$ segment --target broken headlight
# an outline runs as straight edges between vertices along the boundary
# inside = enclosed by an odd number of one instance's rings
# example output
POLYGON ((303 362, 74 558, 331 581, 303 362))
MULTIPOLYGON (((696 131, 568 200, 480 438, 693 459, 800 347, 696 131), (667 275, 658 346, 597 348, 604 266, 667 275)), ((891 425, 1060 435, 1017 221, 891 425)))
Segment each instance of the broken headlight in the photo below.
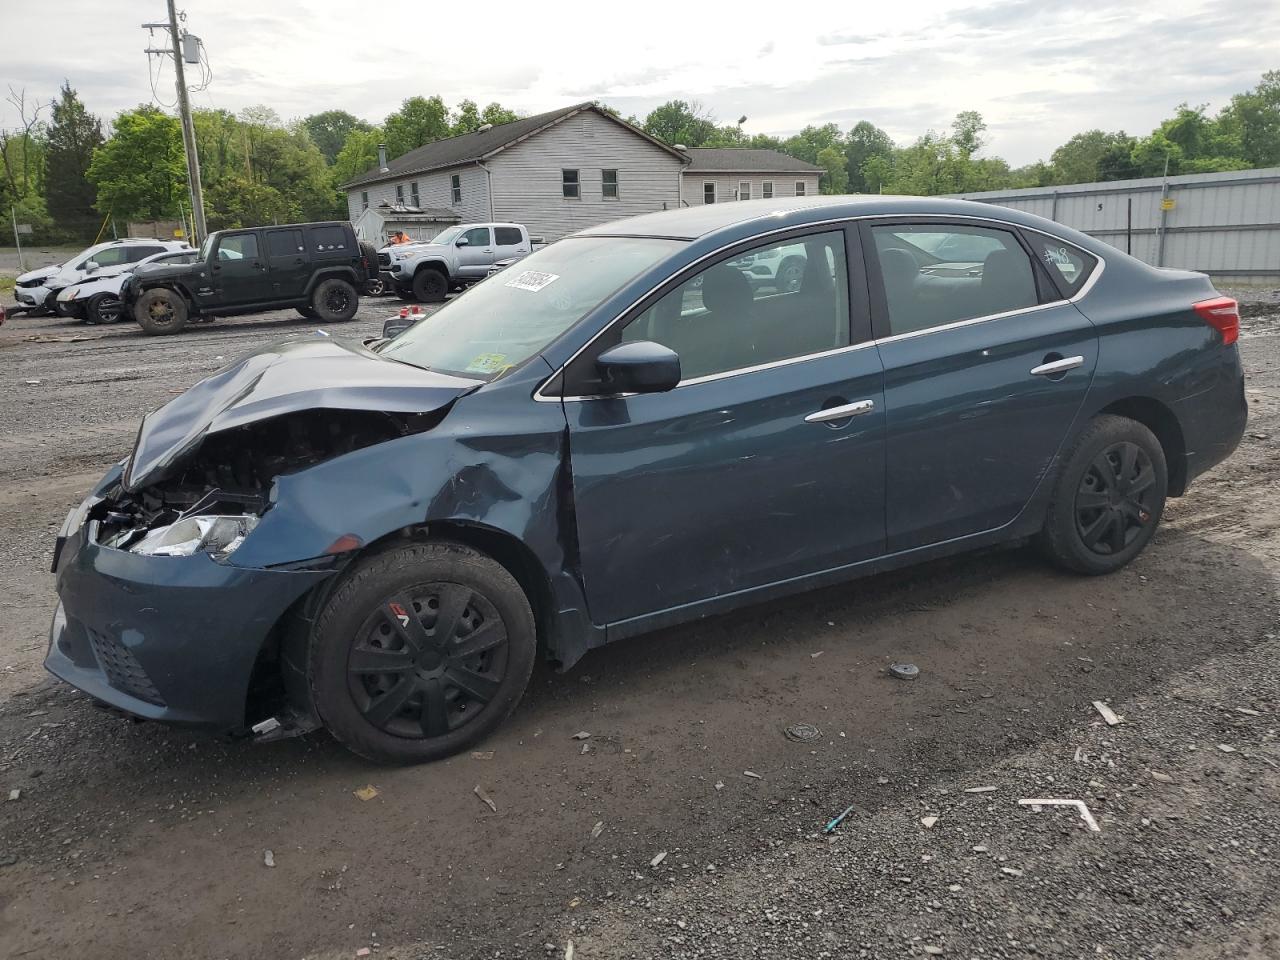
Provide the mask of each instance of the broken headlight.
POLYGON ((222 559, 234 552, 258 523, 258 517, 251 515, 230 516, 191 516, 149 531, 143 538, 127 548, 132 553, 149 556, 187 557, 201 550, 216 559, 222 559))

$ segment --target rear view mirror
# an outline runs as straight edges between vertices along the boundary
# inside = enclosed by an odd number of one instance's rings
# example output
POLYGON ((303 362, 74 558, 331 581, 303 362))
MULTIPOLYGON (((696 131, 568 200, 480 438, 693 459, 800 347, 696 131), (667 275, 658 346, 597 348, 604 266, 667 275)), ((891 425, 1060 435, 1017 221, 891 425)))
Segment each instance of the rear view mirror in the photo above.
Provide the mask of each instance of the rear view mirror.
POLYGON ((653 341, 639 341, 617 345, 603 352, 597 359, 596 365, 607 393, 652 393, 670 391, 681 381, 681 370, 679 356, 667 347, 653 341))

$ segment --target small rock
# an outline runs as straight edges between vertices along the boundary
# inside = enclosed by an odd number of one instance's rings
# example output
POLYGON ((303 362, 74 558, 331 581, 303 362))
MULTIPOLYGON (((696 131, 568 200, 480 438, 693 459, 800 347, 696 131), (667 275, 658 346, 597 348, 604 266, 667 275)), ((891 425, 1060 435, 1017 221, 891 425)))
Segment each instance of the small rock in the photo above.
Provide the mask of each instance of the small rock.
POLYGON ((930 815, 922 818, 920 822, 927 829, 931 829, 938 821, 938 816, 934 815, 930 815))
POLYGON ((1228 753, 1233 753, 1238 752, 1236 747, 1232 746, 1223 744, 1219 744, 1218 748, 1221 752, 1228 753))
POLYGON ((1172 783, 1173 779, 1170 775, 1156 771, 1150 771, 1150 775, 1154 781, 1162 783, 1172 783))
POLYGON ((654 868, 658 867, 665 859, 668 855, 666 851, 661 851, 650 860, 650 866, 654 868))
POLYGON ((1014 877, 1021 877, 1024 875, 1024 871, 1020 869, 1009 867, 1001 867, 1001 872, 1014 877))
POLYGON ((594 826, 591 832, 591 838, 596 839, 600 836, 604 828, 604 821, 599 821, 594 826))
POLYGON ((9 790, 8 799, 10 802, 19 800, 21 793, 20 787, 9 790))
POLYGON ((764 778, 759 774, 750 770, 745 770, 742 774, 746 777, 759 780, 761 780, 764 778))
POLYGON ((581 731, 572 735, 572 739, 579 740, 587 740, 592 736, 590 732, 585 731, 581 731))
POLYGON ((269 868, 274 868, 276 865, 273 853, 269 848, 264 853, 264 865, 269 868))
POLYGON ((940 955, 944 953, 944 949, 935 945, 925 944, 922 948, 925 953, 931 955, 940 955))

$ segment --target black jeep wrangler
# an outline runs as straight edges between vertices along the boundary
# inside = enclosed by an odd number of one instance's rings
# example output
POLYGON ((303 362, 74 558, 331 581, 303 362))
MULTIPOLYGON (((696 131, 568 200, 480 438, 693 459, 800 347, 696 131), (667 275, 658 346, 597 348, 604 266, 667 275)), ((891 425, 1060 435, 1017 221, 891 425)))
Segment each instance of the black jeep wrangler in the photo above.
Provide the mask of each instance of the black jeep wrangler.
POLYGON ((201 246, 197 257, 191 263, 142 265, 126 280, 120 294, 124 316, 131 315, 148 334, 171 334, 183 329, 190 320, 292 307, 306 318, 332 323, 351 319, 357 311, 359 292, 378 276, 377 254, 372 245, 358 240, 349 222, 326 222, 225 230, 210 234, 201 246))

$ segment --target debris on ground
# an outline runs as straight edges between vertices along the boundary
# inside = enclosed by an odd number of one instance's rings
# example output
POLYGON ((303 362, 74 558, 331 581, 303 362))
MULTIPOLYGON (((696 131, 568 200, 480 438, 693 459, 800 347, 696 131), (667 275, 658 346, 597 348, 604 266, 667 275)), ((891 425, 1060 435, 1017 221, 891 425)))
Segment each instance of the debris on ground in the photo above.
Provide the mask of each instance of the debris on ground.
POLYGON ((993 792, 997 790, 996 786, 986 785, 988 786, 982 786, 965 788, 964 793, 975 794, 993 792))
POLYGON ((650 860, 650 866, 654 868, 658 867, 665 859, 668 855, 666 851, 661 851, 650 860))
POLYGON ((564 960, 574 960, 575 954, 575 949, 573 939, 568 940, 564 954, 564 960))
POLYGON ((1121 720, 1108 705, 1101 701, 1095 700, 1091 704, 1102 717, 1108 726, 1115 726, 1119 724, 1121 720))
POLYGON ((1233 753, 1238 752, 1236 747, 1224 744, 1218 745, 1218 750, 1224 753, 1233 753))
POLYGON ((590 742, 583 742, 580 751, 580 755, 586 755, 590 750, 590 742))
POLYGON ((8 801, 15 801, 19 800, 21 793, 20 788, 14 788, 9 791, 8 797, 8 801))
POLYGON ((725 785, 723 781, 717 781, 715 785, 714 785, 716 790, 719 791, 723 789, 725 785))
POLYGON ((919 675, 919 669, 917 665, 910 663, 903 662, 891 664, 888 669, 890 675, 903 680, 915 680, 919 675))
POLYGON ((1005 867, 1001 867, 1001 872, 1007 875, 1015 877, 1021 877, 1025 874, 1023 870, 1017 868, 1005 867))
POLYGON ((811 659, 816 659, 823 655, 824 651, 817 651, 810 654, 811 659))
POLYGON ((100 334, 95 336, 83 335, 57 335, 37 334, 27 336, 22 338, 23 342, 40 343, 70 343, 100 339, 106 334, 100 334))
POLYGON ((264 851, 264 863, 266 867, 273 868, 276 866, 273 851, 269 849, 264 851))
POLYGON ((1158 782, 1165 783, 1173 783, 1173 777, 1164 773, 1156 771, 1150 771, 1150 776, 1158 782))
POLYGON ((588 740, 592 736, 590 732, 585 731, 581 731, 574 734, 571 739, 580 740, 588 740))
POLYGON ((787 739, 797 742, 814 742, 822 738, 822 732, 817 726, 807 723, 797 723, 784 728, 784 734, 787 739))
POLYGON ((591 837, 593 840, 598 838, 602 834, 604 827, 604 821, 598 821, 594 826, 591 832, 591 837))
POLYGON ((834 818, 824 827, 823 832, 828 834, 834 831, 837 826, 855 809, 855 805, 850 805, 836 817, 834 818))
POLYGON ((746 777, 759 780, 765 779, 759 774, 753 771, 749 770, 744 770, 743 775, 746 777))
POLYGON ((922 818, 920 822, 927 829, 931 829, 935 826, 939 819, 939 817, 935 815, 929 815, 922 818))
POLYGON ((361 947, 356 952, 356 957, 364 957, 369 956, 371 952, 370 948, 366 947, 361 947))
POLYGON ((1259 711, 1248 708, 1240 707, 1236 707, 1234 712, 1253 717, 1259 717, 1262 715, 1259 711))
POLYGON ((497 812, 496 804, 494 802, 485 792, 480 785, 476 785, 473 791, 475 795, 495 813, 497 812))
POLYGON ((473 751, 471 754, 472 759, 483 761, 493 760, 494 756, 494 751, 473 751))
POLYGON ((1101 832, 1101 828, 1096 821, 1084 801, 1076 799, 1019 799, 1019 805, 1029 806, 1036 811, 1045 806, 1070 806, 1076 808, 1091 831, 1096 832, 1101 832))
POLYGON ((355 790, 353 794, 362 801, 368 801, 379 795, 379 791, 371 784, 355 790))

